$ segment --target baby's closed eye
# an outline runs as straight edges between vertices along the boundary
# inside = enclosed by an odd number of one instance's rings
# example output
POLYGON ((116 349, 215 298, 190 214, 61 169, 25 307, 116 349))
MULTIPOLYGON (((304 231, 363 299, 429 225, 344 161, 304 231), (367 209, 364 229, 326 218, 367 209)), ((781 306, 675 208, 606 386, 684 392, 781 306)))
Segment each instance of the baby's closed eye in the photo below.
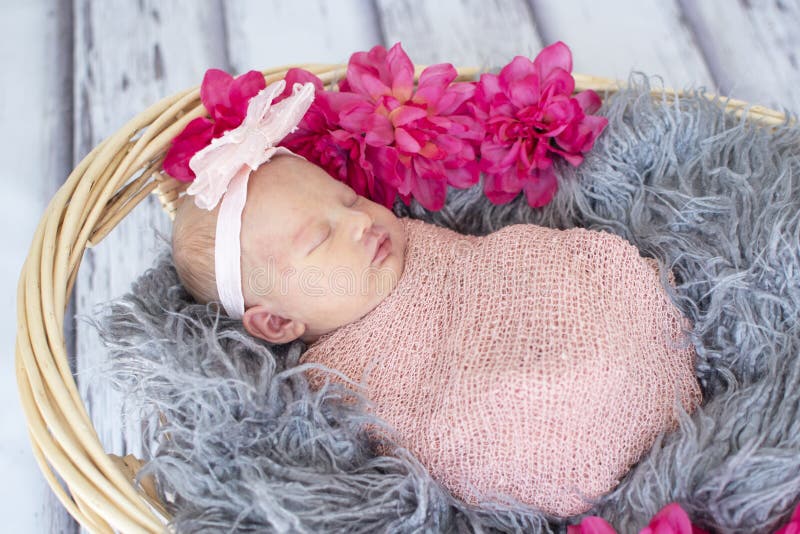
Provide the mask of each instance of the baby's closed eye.
POLYGON ((313 244, 309 250, 309 254, 310 253, 320 246, 327 240, 330 235, 330 225, 320 226, 320 229, 316 231, 314 239, 312 241, 313 244))

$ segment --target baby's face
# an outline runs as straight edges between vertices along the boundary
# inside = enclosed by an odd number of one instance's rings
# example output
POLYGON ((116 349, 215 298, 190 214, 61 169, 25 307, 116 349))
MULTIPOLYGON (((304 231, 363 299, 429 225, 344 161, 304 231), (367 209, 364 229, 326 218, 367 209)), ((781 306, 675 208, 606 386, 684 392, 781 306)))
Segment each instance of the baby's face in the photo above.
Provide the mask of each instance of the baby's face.
POLYGON ((358 319, 378 305, 396 286, 404 267, 406 240, 404 228, 399 219, 388 209, 356 194, 349 186, 332 178, 320 168, 302 159, 290 156, 280 156, 251 174, 243 217, 241 236, 243 255, 243 287, 247 311, 242 321, 251 334, 276 343, 286 343, 298 337, 310 343, 321 335, 358 319))

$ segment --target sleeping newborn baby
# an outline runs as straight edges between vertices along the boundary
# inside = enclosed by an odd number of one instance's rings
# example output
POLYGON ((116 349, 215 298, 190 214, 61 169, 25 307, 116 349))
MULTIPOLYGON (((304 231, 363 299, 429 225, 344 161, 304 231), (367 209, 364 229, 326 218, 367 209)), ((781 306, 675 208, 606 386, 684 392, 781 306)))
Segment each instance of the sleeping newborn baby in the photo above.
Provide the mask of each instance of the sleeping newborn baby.
MULTIPOLYGON (((560 230, 518 223, 484 236, 469 236, 418 220, 399 218, 301 158, 281 155, 252 173, 241 228, 241 259, 245 309, 242 321, 249 334, 276 344, 300 339, 308 345, 300 363, 322 363, 350 378, 371 402, 370 409, 393 429, 391 440, 410 451, 454 496, 475 505, 489 501, 517 501, 556 516, 576 515, 592 507, 591 501, 612 490, 627 471, 648 451, 659 434, 676 429, 679 406, 690 413, 703 400, 694 373, 694 346, 681 340, 681 328, 691 326, 673 306, 660 283, 656 260, 643 258, 631 243, 613 234, 579 228, 560 230)), ((177 212, 173 236, 174 260, 181 280, 198 302, 216 301, 213 250, 215 211, 199 210, 192 202, 182 202, 177 212)), ((334 374, 316 368, 306 371, 315 390, 330 382, 347 383, 334 374)))

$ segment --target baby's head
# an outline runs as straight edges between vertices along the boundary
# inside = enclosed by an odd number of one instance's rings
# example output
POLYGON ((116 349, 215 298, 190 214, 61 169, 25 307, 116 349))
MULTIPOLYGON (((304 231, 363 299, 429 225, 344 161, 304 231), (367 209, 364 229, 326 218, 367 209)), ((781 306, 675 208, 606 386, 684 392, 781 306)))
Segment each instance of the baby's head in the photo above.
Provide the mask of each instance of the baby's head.
MULTIPOLYGON (((321 335, 358 319, 378 305, 395 287, 403 271, 405 260, 406 235, 402 223, 390 210, 359 195, 347 185, 331 177, 321 168, 298 157, 283 154, 264 164, 250 175, 240 234, 242 284, 245 306, 243 324, 250 334, 273 343, 286 343, 298 338, 310 344, 321 335)), ((214 245, 219 204, 211 212, 197 207, 187 194, 178 205, 172 236, 173 257, 180 280, 197 301, 203 303, 218 300, 215 276, 214 245)))

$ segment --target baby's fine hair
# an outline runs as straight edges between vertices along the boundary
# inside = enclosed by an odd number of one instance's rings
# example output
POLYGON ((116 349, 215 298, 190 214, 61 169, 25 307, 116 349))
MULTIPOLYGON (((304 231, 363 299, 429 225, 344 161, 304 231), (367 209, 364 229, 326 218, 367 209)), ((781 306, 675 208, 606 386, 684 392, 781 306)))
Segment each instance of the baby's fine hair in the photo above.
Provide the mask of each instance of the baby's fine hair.
POLYGON ((214 254, 216 226, 216 216, 219 206, 211 211, 199 208, 193 203, 193 197, 186 195, 179 200, 173 225, 172 238, 172 253, 175 266, 180 281, 197 302, 203 304, 220 299, 216 288, 214 254))

